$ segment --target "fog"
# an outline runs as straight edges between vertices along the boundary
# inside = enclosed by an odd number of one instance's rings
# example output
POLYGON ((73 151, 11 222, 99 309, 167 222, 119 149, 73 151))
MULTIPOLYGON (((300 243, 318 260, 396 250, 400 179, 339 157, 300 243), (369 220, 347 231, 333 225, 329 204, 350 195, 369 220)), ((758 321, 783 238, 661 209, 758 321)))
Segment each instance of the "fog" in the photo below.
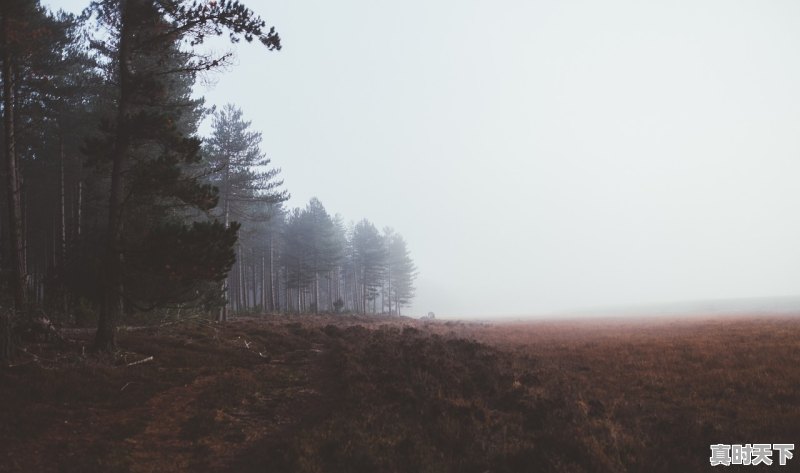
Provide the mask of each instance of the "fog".
MULTIPOLYGON (((800 3, 792 1, 586 1, 423 1, 389 2, 244 1, 277 27, 283 41, 283 51, 270 53, 256 45, 237 45, 236 64, 197 90, 212 104, 236 103, 264 136, 263 148, 282 173, 294 207, 318 196, 330 213, 341 213, 346 220, 370 219, 380 228, 389 225, 404 235, 419 270, 416 299, 409 313, 464 317, 561 313, 582 309, 710 299, 765 298, 800 294, 800 32, 800 3)), ((48 1, 45 6, 75 11, 85 5, 83 1, 48 1)))

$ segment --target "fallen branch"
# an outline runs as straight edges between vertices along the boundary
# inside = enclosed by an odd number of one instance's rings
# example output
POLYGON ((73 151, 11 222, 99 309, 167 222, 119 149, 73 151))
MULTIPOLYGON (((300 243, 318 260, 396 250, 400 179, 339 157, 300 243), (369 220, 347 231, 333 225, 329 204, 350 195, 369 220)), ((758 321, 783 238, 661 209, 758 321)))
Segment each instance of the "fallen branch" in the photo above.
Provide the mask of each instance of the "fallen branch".
POLYGON ((152 356, 145 358, 144 359, 133 362, 127 364, 126 367, 128 367, 136 365, 145 363, 154 360, 154 357, 152 356))
POLYGON ((31 359, 26 361, 14 364, 10 363, 8 365, 9 368, 12 368, 29 364, 34 362, 38 360, 35 359, 31 359))

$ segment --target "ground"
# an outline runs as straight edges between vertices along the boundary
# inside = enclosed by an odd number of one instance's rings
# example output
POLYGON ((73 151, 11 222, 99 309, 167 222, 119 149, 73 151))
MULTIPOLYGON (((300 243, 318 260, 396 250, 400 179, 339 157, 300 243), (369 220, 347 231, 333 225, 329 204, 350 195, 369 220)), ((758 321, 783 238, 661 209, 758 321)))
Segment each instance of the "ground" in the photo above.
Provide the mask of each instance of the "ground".
MULTIPOLYGON (((641 472, 709 471, 710 444, 800 443, 800 318, 768 316, 629 320, 620 319, 486 323, 357 316, 264 316, 237 320, 221 326, 196 318, 161 327, 120 331, 118 357, 98 359, 83 353, 91 338, 88 331, 66 331, 65 341, 29 343, 14 365, 0 368, 0 472, 162 472, 174 471, 287 472, 641 472)), ((789 461, 788 471, 800 468, 800 457, 789 461)))

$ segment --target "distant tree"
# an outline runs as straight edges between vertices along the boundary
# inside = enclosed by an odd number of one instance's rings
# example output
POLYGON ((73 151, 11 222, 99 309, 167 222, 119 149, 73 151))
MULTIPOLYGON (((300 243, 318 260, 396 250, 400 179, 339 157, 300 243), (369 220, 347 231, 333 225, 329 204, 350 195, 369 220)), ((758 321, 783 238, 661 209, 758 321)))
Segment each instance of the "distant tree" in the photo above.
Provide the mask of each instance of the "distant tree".
POLYGON ((228 104, 214 114, 212 125, 212 135, 206 139, 205 160, 210 173, 208 181, 219 189, 220 197, 215 213, 226 223, 235 220, 242 222, 267 219, 269 215, 267 206, 286 201, 289 197, 288 192, 281 189, 283 181, 276 178, 280 173, 280 168, 269 168, 271 162, 261 150, 262 134, 251 130, 251 121, 244 121, 242 110, 232 104, 228 104))
POLYGON ((342 242, 335 223, 317 198, 312 198, 304 209, 295 209, 290 215, 286 225, 283 237, 282 261, 287 270, 289 288, 298 291, 295 298, 297 311, 305 310, 307 306, 303 301, 303 296, 309 288, 313 297, 310 305, 314 312, 333 309, 334 286, 338 285, 337 270, 343 256, 342 242), (328 284, 322 284, 323 277, 328 284))
POLYGON ((357 299, 360 303, 359 311, 365 314, 368 310, 368 301, 374 303, 379 292, 387 266, 387 254, 383 239, 379 232, 373 224, 364 218, 354 226, 352 237, 352 251, 353 267, 355 272, 357 299))
POLYGON ((404 239, 389 228, 383 236, 369 220, 363 220, 346 228, 339 214, 332 218, 318 199, 312 198, 304 209, 296 208, 287 214, 280 237, 279 262, 281 277, 276 278, 285 310, 297 312, 325 310, 339 312, 347 310, 363 313, 378 311, 399 314, 401 309, 409 305, 414 296, 414 282, 417 272, 404 239))
POLYGON ((313 280, 314 276, 311 260, 312 234, 311 223, 306 214, 300 209, 295 208, 287 217, 283 235, 283 246, 281 250, 281 263, 285 270, 287 291, 295 291, 293 296, 287 299, 288 304, 294 305, 295 311, 300 312, 304 309, 303 296, 313 280))
POLYGON ((346 284, 346 273, 345 269, 348 252, 348 246, 347 233, 343 219, 341 215, 337 213, 332 217, 333 232, 331 244, 335 253, 335 263, 329 272, 328 281, 328 293, 329 303, 337 313, 346 307, 345 301, 346 297, 345 282, 346 284), (336 305, 337 300, 340 303, 338 309, 336 305))
POLYGON ((390 229, 385 229, 384 235, 387 252, 387 261, 386 282, 384 288, 384 296, 388 305, 389 313, 400 316, 402 307, 409 306, 415 294, 414 280, 417 274, 417 270, 403 237, 399 234, 390 229))
MULTIPOLYGON (((314 311, 318 313, 321 302, 320 295, 320 274, 326 274, 330 282, 331 273, 338 264, 342 256, 342 249, 338 240, 334 223, 322 204, 317 198, 312 198, 305 209, 304 214, 309 221, 308 227, 310 231, 308 248, 310 268, 314 275, 314 311)), ((329 296, 327 305, 327 310, 331 309, 329 296)), ((327 290, 330 294, 330 284, 327 290)))
POLYGON ((277 271, 276 259, 279 258, 286 213, 281 203, 275 204, 253 204, 259 207, 260 219, 242 222, 237 249, 237 260, 228 277, 229 307, 234 311, 245 311, 255 308, 270 312, 276 310, 278 303, 278 297, 276 285, 277 271))
POLYGON ((275 311, 280 309, 278 266, 275 262, 279 260, 283 229, 285 224, 285 210, 282 203, 269 205, 269 220, 261 223, 256 233, 261 241, 262 257, 262 305, 265 311, 275 311))
MULTIPOLYGON (((227 225, 234 220, 244 224, 245 232, 251 223, 268 221, 274 205, 286 201, 289 197, 288 192, 281 189, 283 181, 276 178, 280 172, 280 168, 269 168, 271 162, 261 150, 262 134, 251 130, 251 121, 244 121, 242 110, 232 104, 228 104, 214 114, 212 125, 212 135, 206 140, 205 153, 205 163, 209 173, 208 181, 220 190, 220 200, 214 214, 227 225)), ((227 317, 227 303, 220 310, 219 320, 224 321, 227 317)), ((240 256, 238 264, 240 270, 244 268, 245 263, 240 256)), ((244 277, 238 277, 240 287, 244 282, 244 277)), ((228 277, 224 289, 227 299, 228 277)), ((241 257, 245 252, 239 251, 241 257)))

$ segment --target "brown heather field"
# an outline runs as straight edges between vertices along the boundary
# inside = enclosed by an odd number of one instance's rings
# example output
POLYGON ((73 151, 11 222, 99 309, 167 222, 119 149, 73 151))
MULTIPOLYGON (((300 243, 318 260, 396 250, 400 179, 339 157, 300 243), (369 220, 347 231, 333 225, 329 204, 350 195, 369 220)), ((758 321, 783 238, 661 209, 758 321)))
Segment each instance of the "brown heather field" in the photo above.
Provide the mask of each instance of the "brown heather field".
MULTIPOLYGON (((193 320, 165 327, 122 332, 121 343, 125 350, 114 360, 98 360, 81 354, 91 334, 72 332, 65 343, 32 343, 13 367, 0 367, 0 470, 19 472, 476 472, 678 472, 709 471, 710 443, 796 443, 800 448, 800 318, 768 316, 630 320, 580 320, 490 324, 347 316, 267 316, 240 320, 221 327, 193 320), (128 365, 152 355, 152 362, 128 365)), ((800 471, 799 456, 777 471, 800 471)), ((763 471, 763 467, 715 468, 724 471, 763 471)))

